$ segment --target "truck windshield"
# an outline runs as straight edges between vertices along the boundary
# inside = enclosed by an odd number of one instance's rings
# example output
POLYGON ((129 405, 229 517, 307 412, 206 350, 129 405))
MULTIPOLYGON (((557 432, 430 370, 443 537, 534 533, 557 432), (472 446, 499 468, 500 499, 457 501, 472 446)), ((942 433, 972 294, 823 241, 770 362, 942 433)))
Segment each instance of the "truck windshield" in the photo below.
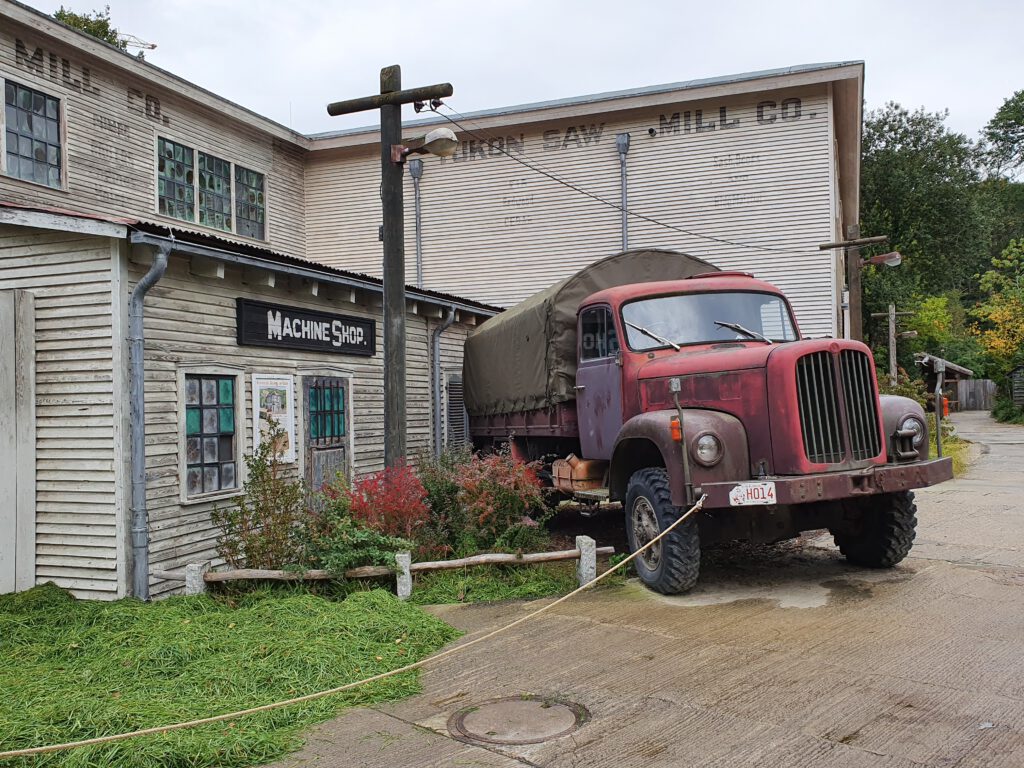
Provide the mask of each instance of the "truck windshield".
POLYGON ((729 323, 757 333, 774 342, 793 341, 798 339, 785 302, 778 295, 753 292, 715 292, 717 293, 684 294, 637 300, 622 306, 622 313, 628 345, 634 352, 667 347, 652 334, 679 345, 752 339, 748 334, 716 323, 729 323), (649 334, 638 329, 643 327, 649 334))

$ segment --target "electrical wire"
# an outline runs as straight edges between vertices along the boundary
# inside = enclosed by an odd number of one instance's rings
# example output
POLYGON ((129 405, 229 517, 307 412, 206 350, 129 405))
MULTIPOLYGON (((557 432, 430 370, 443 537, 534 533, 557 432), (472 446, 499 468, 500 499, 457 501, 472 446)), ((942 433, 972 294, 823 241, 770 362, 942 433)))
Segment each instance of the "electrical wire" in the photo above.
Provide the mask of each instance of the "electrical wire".
MULTIPOLYGON (((464 133, 488 145, 519 164, 595 201, 640 220, 696 238, 716 242, 722 244, 755 250, 793 255, 793 250, 741 242, 695 232, 622 207, 618 204, 580 187, 543 168, 539 163, 526 161, 513 155, 507 151, 502 143, 498 143, 495 136, 483 136, 466 127, 452 117, 441 112, 432 103, 431 110, 460 129, 464 133)), ((442 101, 439 106, 444 106, 464 120, 468 119, 442 101)), ((694 256, 683 251, 684 255, 694 256)), ((479 129, 486 135, 485 129, 479 129)))

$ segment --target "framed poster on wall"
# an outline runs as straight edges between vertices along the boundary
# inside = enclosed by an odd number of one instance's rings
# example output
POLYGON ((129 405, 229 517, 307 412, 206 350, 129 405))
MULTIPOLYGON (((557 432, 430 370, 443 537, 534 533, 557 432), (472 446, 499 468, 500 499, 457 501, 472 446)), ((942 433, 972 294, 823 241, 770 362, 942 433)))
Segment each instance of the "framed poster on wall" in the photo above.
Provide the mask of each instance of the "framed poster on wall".
POLYGON ((252 378, 252 393, 253 431, 254 447, 261 445, 270 431, 272 419, 284 431, 276 448, 281 463, 292 463, 296 461, 295 391, 293 375, 253 373, 252 378))

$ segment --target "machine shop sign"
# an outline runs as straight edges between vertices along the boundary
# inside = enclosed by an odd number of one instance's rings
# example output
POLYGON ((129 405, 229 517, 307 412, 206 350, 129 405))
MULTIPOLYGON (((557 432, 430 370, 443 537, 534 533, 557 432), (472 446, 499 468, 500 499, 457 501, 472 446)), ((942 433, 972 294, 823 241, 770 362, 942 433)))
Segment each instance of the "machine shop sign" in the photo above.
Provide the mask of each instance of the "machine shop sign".
POLYGON ((375 324, 373 320, 321 312, 245 299, 236 298, 238 344, 351 355, 371 356, 375 355, 375 324))

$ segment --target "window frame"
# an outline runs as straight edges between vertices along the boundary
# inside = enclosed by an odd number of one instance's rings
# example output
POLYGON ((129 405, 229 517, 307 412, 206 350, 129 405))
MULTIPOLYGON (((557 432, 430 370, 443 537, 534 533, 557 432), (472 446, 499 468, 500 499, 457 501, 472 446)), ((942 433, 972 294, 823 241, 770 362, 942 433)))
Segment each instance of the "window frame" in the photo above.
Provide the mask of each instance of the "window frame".
POLYGON ((269 186, 270 173, 258 164, 238 162, 224 155, 230 154, 209 149, 198 142, 185 139, 171 131, 155 131, 153 137, 151 171, 153 183, 153 211, 160 219, 178 223, 178 225, 210 232, 222 237, 227 236, 255 243, 265 244, 269 243, 270 225, 271 218, 269 186), (182 219, 160 213, 160 195, 159 186, 160 176, 158 167, 160 139, 191 148, 194 154, 193 193, 193 212, 194 216, 192 220, 182 219), (229 179, 232 229, 223 229, 213 226, 199 223, 199 154, 228 163, 230 170, 229 179), (236 191, 235 168, 241 168, 261 175, 263 179, 264 218, 262 239, 243 234, 238 231, 238 218, 235 211, 235 197, 236 191))
POLYGON ((296 403, 296 416, 297 426, 296 431, 298 470, 303 479, 307 479, 309 442, 308 431, 308 405, 306 401, 306 378, 337 378, 346 380, 348 397, 346 419, 346 436, 347 476, 350 481, 355 471, 356 422, 355 411, 357 396, 354 371, 346 368, 329 366, 312 366, 306 365, 297 367, 295 371, 297 396, 296 403))
POLYGON ((242 494, 246 475, 244 459, 247 442, 247 425, 244 421, 248 392, 245 386, 245 372, 243 368, 226 364, 201 363, 179 365, 176 374, 177 385, 176 396, 176 406, 178 410, 178 456, 179 504, 192 505, 233 498, 242 494), (221 490, 189 496, 187 485, 187 433, 186 376, 214 376, 233 379, 235 383, 234 412, 235 428, 235 441, 234 450, 236 487, 228 490, 221 490))
POLYGON ((607 304, 594 304, 581 309, 579 313, 578 324, 579 347, 577 353, 578 364, 583 364, 615 358, 622 351, 622 346, 614 312, 611 306, 607 304), (609 329, 613 330, 616 341, 616 349, 606 354, 599 354, 589 357, 584 357, 584 338, 583 329, 584 315, 589 312, 603 312, 605 316, 604 332, 606 347, 609 336, 609 329))
POLYGON ((58 106, 58 124, 61 159, 59 167, 61 172, 61 186, 54 186, 20 178, 20 176, 10 175, 7 168, 7 139, 6 108, 0 114, 0 177, 13 181, 31 185, 37 188, 68 193, 68 176, 69 168, 67 150, 67 104, 69 97, 65 95, 58 95, 29 81, 12 78, 0 71, 0 89, 5 93, 7 83, 10 82, 38 92, 49 98, 56 99, 58 106))

